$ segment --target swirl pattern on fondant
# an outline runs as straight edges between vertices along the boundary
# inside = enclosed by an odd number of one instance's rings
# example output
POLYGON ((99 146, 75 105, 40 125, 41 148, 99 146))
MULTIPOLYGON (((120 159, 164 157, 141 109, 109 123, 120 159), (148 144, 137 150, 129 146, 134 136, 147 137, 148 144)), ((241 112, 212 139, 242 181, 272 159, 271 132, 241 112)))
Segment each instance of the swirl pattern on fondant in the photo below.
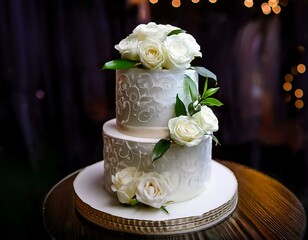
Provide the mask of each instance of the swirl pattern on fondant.
MULTIPOLYGON (((177 71, 157 70, 145 71, 141 69, 131 69, 127 70, 116 70, 116 118, 119 126, 119 130, 126 134, 133 136, 152 137, 154 135, 158 137, 164 137, 168 135, 167 129, 168 121, 175 116, 174 109, 177 93, 186 106, 191 101, 188 89, 184 82, 184 74, 190 71, 179 70, 177 71)), ((197 77, 193 79, 197 82, 197 77)))
POLYGON ((198 195, 204 189, 210 178, 211 171, 210 164, 211 160, 212 140, 211 136, 204 136, 203 140, 199 145, 191 147, 184 147, 174 144, 171 147, 163 157, 152 163, 152 153, 155 143, 160 139, 152 139, 132 137, 123 134, 116 129, 116 121, 113 119, 104 124, 104 152, 105 168, 104 181, 105 187, 111 194, 111 176, 117 172, 127 167, 136 167, 138 171, 149 172, 156 172, 160 173, 167 172, 172 173, 172 181, 176 187, 174 193, 173 198, 175 202, 187 200, 198 195))

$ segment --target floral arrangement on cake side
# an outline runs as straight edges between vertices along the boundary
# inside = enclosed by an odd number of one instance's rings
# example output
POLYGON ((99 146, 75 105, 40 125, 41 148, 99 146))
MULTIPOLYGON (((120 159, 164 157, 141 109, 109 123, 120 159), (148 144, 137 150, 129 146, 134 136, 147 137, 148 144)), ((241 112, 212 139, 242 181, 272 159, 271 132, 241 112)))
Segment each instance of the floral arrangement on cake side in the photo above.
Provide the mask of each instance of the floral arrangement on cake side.
MULTIPOLYGON (((158 141, 153 150, 152 161, 156 161, 166 153, 172 144, 175 144, 189 147, 197 145, 201 142, 204 135, 211 135, 216 144, 220 143, 212 133, 218 130, 218 120, 210 107, 223 105, 220 101, 212 97, 219 89, 219 87, 208 88, 208 79, 212 79, 217 83, 216 75, 210 71, 203 67, 197 66, 192 67, 191 62, 197 57, 202 57, 199 46, 194 37, 177 27, 170 25, 151 23, 138 25, 129 36, 122 40, 115 47, 121 55, 121 59, 112 60, 104 64, 103 69, 108 69, 115 70, 120 69, 141 68, 149 70, 162 69, 176 70, 177 69, 193 69, 201 76, 206 78, 202 95, 200 95, 196 84, 188 75, 184 75, 184 82, 188 85, 191 101, 186 110, 185 105, 179 97, 175 95, 175 117, 169 120, 168 127, 170 135, 169 138, 158 141)), ((117 193, 118 200, 123 204, 128 205, 147 205, 168 212, 165 206, 170 200, 169 197, 172 192, 173 187, 168 173, 160 174, 156 172, 150 172, 146 173, 140 172, 134 167, 128 167, 112 175, 112 190, 117 193)))

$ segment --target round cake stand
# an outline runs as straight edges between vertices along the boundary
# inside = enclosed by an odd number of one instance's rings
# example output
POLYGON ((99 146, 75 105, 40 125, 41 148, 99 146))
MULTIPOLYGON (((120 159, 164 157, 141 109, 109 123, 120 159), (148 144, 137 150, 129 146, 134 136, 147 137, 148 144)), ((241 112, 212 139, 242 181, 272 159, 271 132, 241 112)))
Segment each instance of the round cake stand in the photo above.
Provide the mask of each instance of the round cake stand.
POLYGON ((102 227, 117 231, 146 235, 156 235, 177 234, 195 231, 208 228, 219 223, 225 219, 233 212, 236 207, 238 199, 237 192, 237 181, 235 176, 231 170, 216 161, 212 160, 212 174, 211 181, 204 192, 198 196, 190 200, 184 202, 168 204, 166 206, 169 213, 166 213, 160 210, 149 207, 127 207, 120 204, 115 197, 105 191, 103 185, 104 161, 98 162, 83 169, 76 177, 73 184, 75 195, 75 205, 78 212, 84 217, 90 221, 102 227))

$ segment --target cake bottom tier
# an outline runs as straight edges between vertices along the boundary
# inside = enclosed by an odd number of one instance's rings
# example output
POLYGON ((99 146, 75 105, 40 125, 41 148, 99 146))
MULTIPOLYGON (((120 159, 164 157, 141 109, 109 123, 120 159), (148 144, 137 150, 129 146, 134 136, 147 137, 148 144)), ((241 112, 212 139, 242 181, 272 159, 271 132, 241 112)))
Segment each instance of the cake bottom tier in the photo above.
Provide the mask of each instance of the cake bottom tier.
POLYGON ((76 210, 84 217, 91 222, 105 228, 117 231, 125 232, 144 235, 159 235, 176 234, 206 229, 215 225, 227 218, 233 212, 236 207, 238 199, 237 189, 238 185, 236 178, 232 171, 218 162, 212 160, 212 172, 213 174, 211 183, 206 190, 196 197, 188 201, 177 203, 167 204, 168 214, 160 210, 147 207, 133 207, 123 206, 104 190, 102 180, 104 165, 104 161, 98 162, 87 167, 80 172, 75 179, 73 184, 75 195, 75 202, 76 210))
POLYGON ((117 130, 116 120, 114 119, 105 123, 103 127, 104 153, 104 158, 105 162, 104 169, 104 187, 108 193, 115 195, 111 189, 112 182, 111 180, 113 175, 122 170, 129 167, 134 167, 139 171, 148 173, 151 172, 156 172, 160 174, 168 174, 172 183, 173 189, 169 201, 178 202, 186 201, 197 196, 202 193, 210 182, 211 176, 212 142, 212 137, 208 135, 204 137, 201 143, 195 146, 189 147, 183 147, 172 143, 169 150, 160 158, 154 162, 152 160, 152 154, 154 146, 161 139, 156 139, 132 137, 124 134, 117 130))

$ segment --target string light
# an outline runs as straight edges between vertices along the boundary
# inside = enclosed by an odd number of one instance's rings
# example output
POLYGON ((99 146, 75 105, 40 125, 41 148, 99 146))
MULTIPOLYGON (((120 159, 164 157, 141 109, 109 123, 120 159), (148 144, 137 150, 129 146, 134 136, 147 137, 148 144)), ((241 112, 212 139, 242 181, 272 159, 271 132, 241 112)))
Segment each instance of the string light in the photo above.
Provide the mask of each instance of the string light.
MULTIPOLYGON (((261 5, 261 9, 263 14, 268 15, 272 12, 276 14, 279 14, 281 11, 281 6, 286 7, 288 4, 288 0, 268 0, 267 2, 263 2, 261 5)), ((244 0, 243 5, 248 8, 252 8, 254 5, 254 0, 244 0)), ((175 8, 179 8, 181 5, 181 0, 171 0, 171 5, 175 8)), ((152 4, 157 4, 159 0, 150 0, 148 1, 152 4)), ((213 4, 214 4, 218 2, 218 0, 209 0, 207 1, 213 4)), ((200 2, 200 0, 191 0, 192 3, 196 4, 200 2)))
POLYGON ((36 91, 36 97, 37 99, 42 100, 45 96, 45 92, 42 90, 40 89, 36 91))
MULTIPOLYGON (((286 7, 288 4, 288 0, 268 0, 267 2, 263 2, 261 5, 261 9, 263 14, 268 15, 272 12, 276 14, 278 14, 282 11, 281 6, 286 7)), ((252 8, 254 5, 254 0, 244 0, 243 5, 248 8, 252 8)), ((179 8, 181 5, 181 0, 171 0, 171 5, 175 8, 179 8)), ((152 4, 157 4, 159 0, 150 0, 148 1, 152 4)), ((218 0, 209 0, 207 1, 213 4, 214 4, 218 2, 218 0)), ((200 2, 200 0, 191 0, 192 3, 196 4, 200 2)))
POLYGON ((278 5, 274 6, 276 7, 272 7, 272 11, 276 14, 279 14, 281 11, 281 7, 278 5))
MULTIPOLYGON (((290 94, 293 87, 292 83, 291 83, 297 75, 303 74, 306 72, 306 68, 305 64, 301 63, 299 64, 291 67, 291 73, 289 73, 285 74, 284 79, 285 81, 283 85, 283 89, 287 92, 284 97, 284 101, 287 102, 291 102, 292 98, 291 94, 290 94)), ((299 110, 303 108, 304 107, 304 103, 303 99, 304 93, 303 89, 299 88, 296 88, 293 93, 295 98, 294 105, 295 108, 299 110)), ((304 52, 305 51, 304 47, 300 46, 302 51, 304 52)))
POLYGON ((288 4, 288 0, 280 0, 279 3, 281 6, 286 7, 288 4))
POLYGON ((180 7, 181 3, 181 1, 179 0, 172 0, 172 3, 171 3, 173 7, 177 8, 180 7))
POLYGON ((271 10, 271 8, 269 4, 265 2, 261 4, 261 8, 263 13, 266 15, 270 14, 271 10))
POLYGON ((304 94, 302 89, 296 89, 294 93, 294 95, 298 98, 302 98, 304 94))
POLYGON ((291 69, 292 74, 294 75, 298 75, 297 66, 293 66, 291 69))
POLYGON ((300 109, 304 107, 304 103, 303 100, 299 99, 298 98, 295 102, 295 107, 298 109, 300 109))
POLYGON ((297 72, 302 74, 305 73, 306 69, 306 66, 304 64, 301 64, 297 65, 297 72))
POLYGON ((286 94, 284 98, 285 103, 286 102, 290 102, 292 99, 291 95, 290 94, 286 94))
POLYGON ((293 80, 293 75, 289 73, 287 74, 286 74, 284 78, 285 78, 285 81, 290 82, 294 81, 293 80))
POLYGON ((245 0, 244 3, 244 5, 248 8, 254 7, 253 6, 254 4, 253 0, 245 0))
POLYGON ((268 3, 269 6, 273 8, 277 6, 279 2, 280 1, 274 0, 269 0, 268 3))
MULTIPOLYGON (((171 5, 175 8, 179 8, 181 5, 181 0, 171 0, 171 5)), ((150 0, 148 1, 152 4, 157 4, 159 0, 150 0)), ((191 0, 192 3, 196 4, 200 2, 200 0, 191 0)), ((208 0, 209 2, 215 4, 213 3, 217 3, 217 0, 208 0)), ((253 0, 249 0, 251 1, 253 0)))
MULTIPOLYGON (((282 6, 286 7, 288 4, 288 0, 269 0, 266 2, 264 1, 261 5, 261 9, 263 14, 265 15, 269 15, 272 12, 276 14, 279 14, 281 11, 281 6, 282 6)), ((248 8, 252 8, 254 5, 254 1, 252 0, 244 0, 244 6, 248 8)))
POLYGON ((292 84, 289 82, 285 82, 283 85, 283 89, 286 91, 290 91, 292 88, 292 84))

